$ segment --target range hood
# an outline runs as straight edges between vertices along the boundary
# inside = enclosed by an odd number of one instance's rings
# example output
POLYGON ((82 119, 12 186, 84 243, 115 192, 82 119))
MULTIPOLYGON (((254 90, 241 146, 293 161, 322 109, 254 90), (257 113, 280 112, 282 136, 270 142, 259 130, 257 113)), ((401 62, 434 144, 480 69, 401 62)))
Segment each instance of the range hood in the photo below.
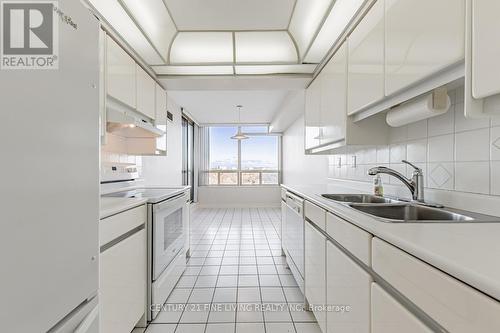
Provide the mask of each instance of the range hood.
POLYGON ((107 120, 106 128, 107 132, 126 138, 157 138, 165 135, 165 132, 153 125, 146 117, 117 101, 112 98, 107 98, 107 112, 106 116, 107 120))

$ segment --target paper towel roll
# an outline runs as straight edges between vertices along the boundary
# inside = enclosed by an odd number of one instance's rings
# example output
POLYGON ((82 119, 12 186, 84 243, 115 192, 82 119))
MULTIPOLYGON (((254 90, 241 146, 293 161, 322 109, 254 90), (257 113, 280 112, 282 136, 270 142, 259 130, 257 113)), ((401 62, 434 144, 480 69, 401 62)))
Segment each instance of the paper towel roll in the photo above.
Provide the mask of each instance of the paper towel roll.
POLYGON ((440 115, 446 113, 449 109, 451 104, 449 96, 444 92, 444 95, 438 96, 440 94, 433 93, 432 93, 418 97, 413 100, 403 104, 389 111, 386 116, 386 121, 389 126, 394 127, 399 127, 422 120, 440 115))

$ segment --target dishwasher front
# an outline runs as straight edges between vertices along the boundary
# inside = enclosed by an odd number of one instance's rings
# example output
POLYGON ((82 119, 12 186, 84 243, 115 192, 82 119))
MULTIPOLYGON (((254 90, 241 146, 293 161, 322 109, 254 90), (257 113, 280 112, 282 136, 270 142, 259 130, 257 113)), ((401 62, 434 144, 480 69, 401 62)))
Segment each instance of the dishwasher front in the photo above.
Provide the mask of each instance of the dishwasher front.
POLYGON ((288 264, 296 281, 303 293, 304 291, 304 200, 301 198, 289 192, 286 193, 286 198, 284 234, 284 248, 288 264))

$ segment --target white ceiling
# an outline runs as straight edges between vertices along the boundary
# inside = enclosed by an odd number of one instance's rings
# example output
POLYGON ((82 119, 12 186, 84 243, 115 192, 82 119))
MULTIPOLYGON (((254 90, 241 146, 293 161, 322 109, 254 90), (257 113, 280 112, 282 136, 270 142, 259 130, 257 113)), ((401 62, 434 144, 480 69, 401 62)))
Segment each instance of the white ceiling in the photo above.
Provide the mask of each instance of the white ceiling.
POLYGON ((285 90, 268 90, 264 91, 260 90, 221 90, 217 91, 169 91, 169 97, 182 107, 200 124, 215 124, 238 123, 238 114, 235 106, 239 104, 243 105, 241 116, 241 123, 270 123, 289 92, 285 90))
POLYGON ((296 0, 164 0, 166 3, 179 30, 262 30, 287 29, 293 10, 294 4, 296 0))

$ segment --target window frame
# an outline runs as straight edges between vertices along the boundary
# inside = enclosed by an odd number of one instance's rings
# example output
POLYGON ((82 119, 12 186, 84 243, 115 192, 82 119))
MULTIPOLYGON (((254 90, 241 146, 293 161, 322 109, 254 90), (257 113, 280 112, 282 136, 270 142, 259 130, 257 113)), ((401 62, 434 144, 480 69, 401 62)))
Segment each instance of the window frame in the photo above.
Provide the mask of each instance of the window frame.
MULTIPOLYGON (((278 147, 277 151, 278 157, 278 170, 242 170, 242 140, 238 140, 237 145, 237 170, 210 170, 210 149, 207 149, 209 170, 201 171, 207 174, 207 184, 201 186, 224 187, 273 187, 280 186, 282 182, 282 133, 269 133, 269 125, 265 124, 268 132, 254 133, 242 133, 249 137, 258 136, 273 136, 277 137, 277 143, 278 147), (259 173, 259 184, 243 184, 242 179, 242 175, 246 173, 259 173), (225 173, 237 173, 237 184, 220 184, 221 174, 225 173), (276 184, 262 184, 262 175, 266 173, 278 174, 278 179, 276 184), (217 184, 210 184, 210 174, 214 173, 217 173, 217 184)), ((244 124, 243 126, 223 125, 212 124, 206 127, 236 127, 239 131, 242 127, 261 126, 265 125, 249 124, 244 124)), ((210 137, 209 139, 209 146, 210 144, 210 137)))

